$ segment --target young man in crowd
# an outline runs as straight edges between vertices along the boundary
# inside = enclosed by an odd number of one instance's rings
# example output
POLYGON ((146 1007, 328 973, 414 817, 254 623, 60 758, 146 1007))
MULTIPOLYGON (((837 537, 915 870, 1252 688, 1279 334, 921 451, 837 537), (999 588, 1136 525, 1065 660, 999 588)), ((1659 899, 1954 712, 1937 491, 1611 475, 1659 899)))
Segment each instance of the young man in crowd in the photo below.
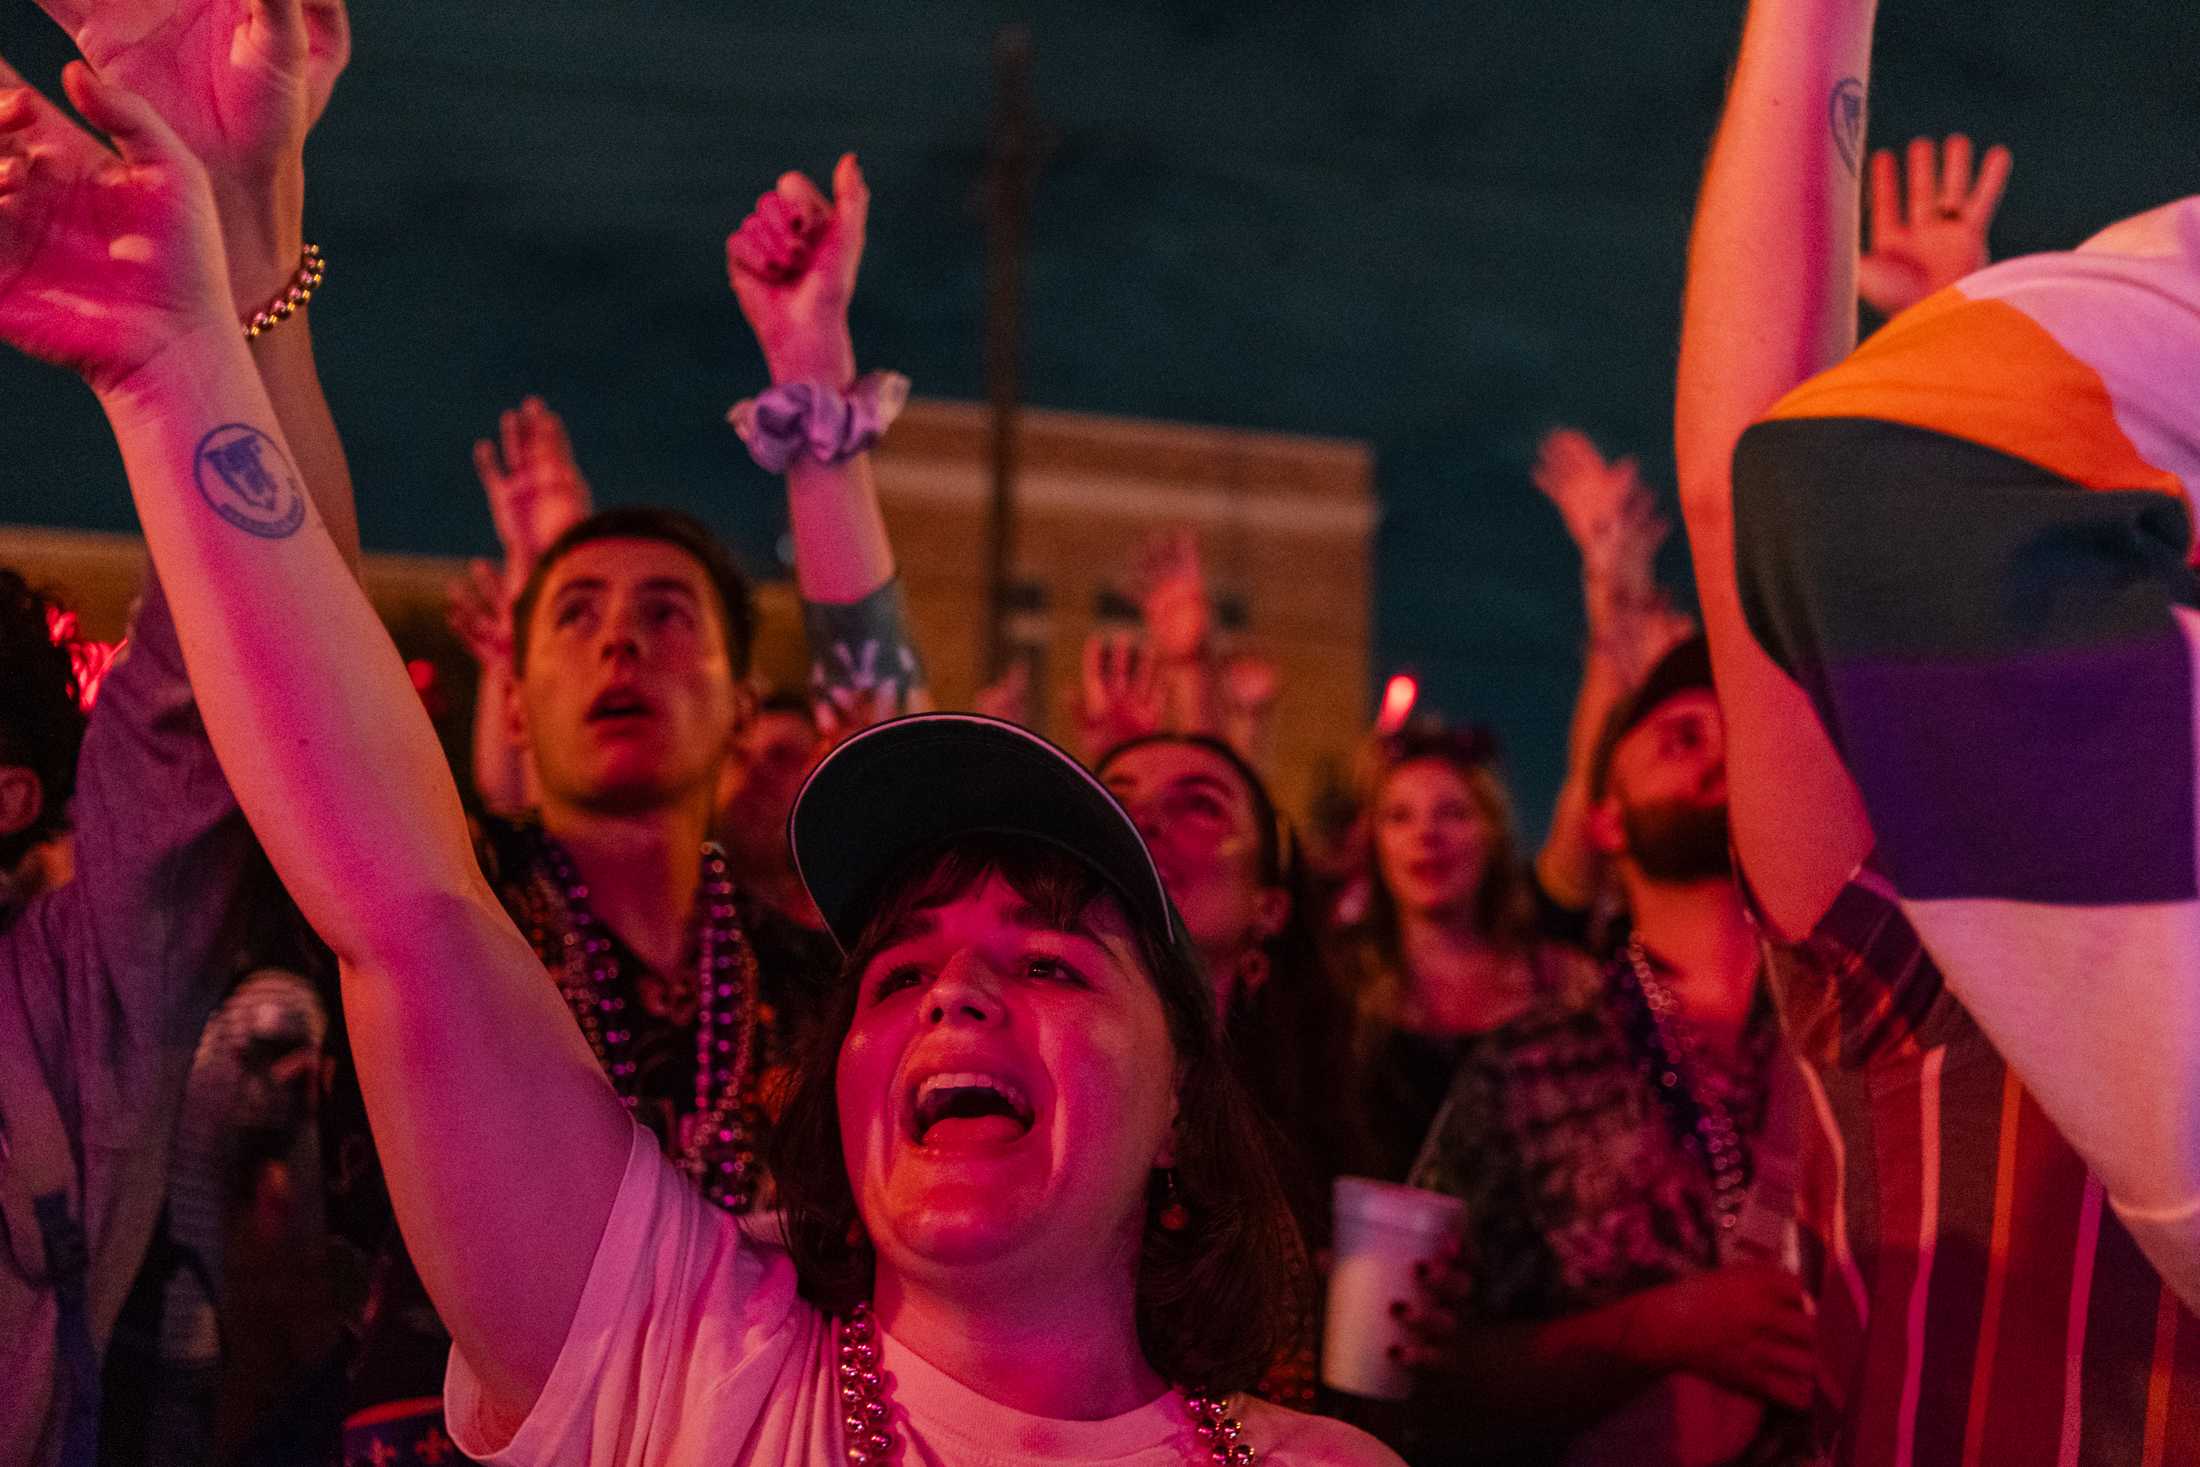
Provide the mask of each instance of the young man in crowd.
POLYGON ((1803 1461, 1799 1414, 1812 1395, 1811 1328, 1796 1279, 1764 1258, 1779 1249, 1776 1235, 1744 1239, 1750 1175, 1771 1088, 1786 1062, 1761 980, 1762 959, 1729 860, 1724 735, 1703 640, 1694 637, 1666 654, 1608 720, 1591 756, 1586 831, 1624 894, 1633 925, 1620 949, 1573 985, 1573 994, 1471 1045, 1415 1180, 1469 1201, 1466 1241, 1456 1266, 1430 1281, 1437 1298, 1409 1315, 1447 1426, 1427 1451, 1481 1461, 1499 1443, 1529 1462, 1608 1444, 1632 1462, 1687 1462, 1675 1421, 1717 1422, 1725 1459, 1803 1461))
MULTIPOLYGON (((1618 934, 1594 949, 1603 962, 1589 1013, 1574 1017, 1591 1041, 1542 1051, 1543 1075, 1531 1045, 1467 1080, 1433 1154, 1440 1184, 1476 1198, 1481 1215, 1538 1217, 1493 1278, 1485 1258, 1436 1279, 1456 1307, 1414 1317, 1430 1338, 1424 1359, 1442 1374, 1477 1381, 1486 1436, 1459 1435, 1461 1449, 1511 1435, 1549 1451, 1563 1440, 1578 1458, 1705 1461, 1750 1449, 1752 1461, 1807 1455, 1813 1340, 1792 1273, 1768 1264, 1790 1258, 1801 1079, 1775 1031, 1759 941, 1732 867, 1723 722, 1703 637, 1690 636, 1642 671, 1613 656, 1676 620, 1655 590, 1651 558, 1661 533, 1631 463, 1608 463, 1577 433, 1548 436, 1535 472, 1582 547, 1590 611, 1590 675, 1632 689, 1582 731, 1589 691, 1578 708, 1567 783, 1536 873, 1545 891, 1571 891, 1584 908, 1601 878, 1618 900, 1618 934), (1506 1160, 1601 1191, 1628 1177, 1649 1183, 1591 1208, 1490 1189, 1506 1160), (1632 1238, 1621 1272, 1582 1266, 1582 1239, 1632 1238), (1564 1095, 1573 1108, 1565 1124, 1533 1120, 1532 1098, 1564 1095), (1592 1091, 1631 1106, 1617 1125, 1612 1107, 1577 1104, 1592 1091), (1448 1330, 1461 1316, 1478 1322, 1457 1345, 1448 1330)), ((1980 207, 1948 212, 1904 200, 1903 167, 1884 151, 1873 158, 1872 251, 1860 261, 1859 294, 1890 317, 1981 265, 2008 155, 1994 149, 1971 185, 1965 139, 1949 140, 1947 165, 1980 207)), ((1936 181, 1940 151, 1922 138, 1910 145, 1907 173, 1914 186, 1936 181)))
MULTIPOLYGON (((2189 392, 2200 350, 2191 207, 2099 250, 2003 264, 1906 312, 1834 372, 1855 344, 1858 183, 1874 0, 1754 0, 1695 222, 1678 383, 1676 441, 1682 500, 1730 743, 1735 847, 1774 941, 1771 977, 1819 1122, 1806 1141, 1801 1191, 1805 1273, 1818 1313, 1821 1448, 1842 1463, 2129 1464, 2184 1460, 2200 1447, 2200 1328, 2170 1285, 2195 1296, 2191 1230, 2200 994, 2193 972, 2192 690, 2180 604, 2192 601, 2182 487, 2197 455, 2189 392)), ((1940 184, 1912 175, 1913 207, 1960 217, 1982 206, 1962 167, 1940 184)))
MULTIPOLYGON (((756 1153, 773 1113, 772 1075, 786 1064, 812 999, 832 978, 836 955, 821 935, 744 882, 714 838, 730 762, 751 750, 756 717, 747 678, 755 627, 747 587, 722 545, 696 520, 673 511, 631 506, 599 510, 565 527, 516 575, 514 536, 507 532, 510 656, 502 714, 537 804, 526 818, 483 817, 479 841, 485 873, 559 985, 581 1031, 621 1098, 717 1204, 738 1212, 757 1205, 763 1180, 756 1153)), ((828 465, 788 464, 796 509, 798 573, 818 662, 819 707, 898 713, 923 689, 870 480, 861 462, 828 465), (891 700, 863 676, 884 664, 903 673, 891 700)), ((735 259, 733 280, 778 382, 849 381, 853 373, 846 314, 869 201, 850 159, 831 203, 793 174, 758 204, 774 218, 779 249, 751 270, 735 259)), ((439 1391, 450 1342, 393 1240, 369 1312, 346 1438, 348 1456, 427 1461, 448 1450, 439 1391)), ((360 1134, 346 1147, 356 1177, 372 1143, 360 1134)), ((731 814, 743 820, 785 818, 734 799, 731 814)), ((530 403, 534 438, 564 442, 530 403)), ((524 518, 506 508, 499 530, 524 518)))
MULTIPOLYGON (((10 679, 0 717, 0 845, 13 860, 66 824, 73 834, 75 879, 53 891, 0 901, 0 1202, 8 1247, 0 1263, 0 1463, 91 1467, 97 1446, 101 1354, 155 1230, 168 1176, 173 1120, 201 1029, 229 976, 217 958, 252 846, 202 730, 161 586, 148 579, 128 640, 82 733, 62 708, 74 694, 66 659, 52 650, 44 605, 11 578, 2 639, 23 680, 10 679)), ((219 0, 146 8, 120 0, 48 0, 46 7, 101 69, 157 104, 209 174, 220 213, 238 321, 254 321, 309 273, 302 239, 303 145, 349 55, 342 0, 219 0)), ((348 472, 318 384, 304 311, 253 338, 253 358, 324 521, 347 558, 358 553, 348 472)), ((0 90, 21 84, 0 66, 0 90)))
MULTIPOLYGON (((783 924, 736 893, 723 853, 710 841, 719 774, 749 715, 744 677, 753 632, 746 586, 708 530, 682 514, 646 508, 612 508, 572 525, 536 561, 514 608, 513 673, 507 711, 513 738, 528 750, 540 801, 533 818, 482 817, 479 847, 491 883, 554 975, 580 1029, 627 1106, 721 1206, 744 1211, 757 1199, 756 1147, 764 1120, 757 1080, 785 1048, 804 993, 822 977, 775 938, 783 924)), ((436 1452, 439 1385, 448 1341, 393 1240, 378 1267, 353 1403, 350 1452, 436 1452)), ((371 1184, 371 1139, 359 1133, 344 1142, 346 1192, 371 1184)), ((356 1219, 373 1214, 345 1197, 343 1209, 356 1219)))

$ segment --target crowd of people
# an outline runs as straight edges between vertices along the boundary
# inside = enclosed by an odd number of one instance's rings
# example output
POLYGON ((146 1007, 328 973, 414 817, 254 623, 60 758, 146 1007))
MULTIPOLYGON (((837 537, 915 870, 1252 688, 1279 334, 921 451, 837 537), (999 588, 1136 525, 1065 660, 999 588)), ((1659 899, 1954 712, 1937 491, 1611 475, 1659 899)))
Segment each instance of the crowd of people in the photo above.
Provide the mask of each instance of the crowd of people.
POLYGON ((2189 486, 2200 466, 2200 201, 2170 204, 2065 253, 1987 264, 2009 154, 1918 140, 1900 157, 1864 146, 1875 0, 1752 0, 1692 230, 1675 399, 1676 469, 1701 626, 1656 583, 1666 524, 1638 469, 1569 430, 1545 438, 1532 474, 1579 549, 1588 640, 1550 832, 1528 850, 1489 733, 1385 706, 1358 749, 1349 808, 1315 840, 1270 791, 1275 668, 1222 645, 1193 539, 1162 533, 1134 568, 1141 622, 1086 646, 1074 752, 1033 734, 1013 675, 960 711, 936 708, 871 474, 909 384, 860 360, 849 327, 871 205, 860 164, 778 179, 725 242, 728 276, 769 381, 730 415, 739 442, 785 484, 812 677, 804 689, 755 682, 750 587, 706 524, 660 506, 598 506, 557 414, 530 398, 474 454, 503 555, 453 587, 451 621, 479 666, 470 767, 454 771, 361 588, 349 468, 315 372, 310 302, 327 266, 303 235, 304 147, 352 51, 344 0, 40 0, 79 42, 64 111, 0 64, 0 340, 85 380, 111 423, 151 564, 120 656, 77 655, 34 566, 0 572, 0 1467, 802 1463, 2162 1464, 2200 1460, 2200 743, 2189 486), (1408 1396, 1382 1401, 1325 1384, 1321 1328, 1343 1177, 1454 1198, 1461 1224, 1390 1307, 1408 1396))

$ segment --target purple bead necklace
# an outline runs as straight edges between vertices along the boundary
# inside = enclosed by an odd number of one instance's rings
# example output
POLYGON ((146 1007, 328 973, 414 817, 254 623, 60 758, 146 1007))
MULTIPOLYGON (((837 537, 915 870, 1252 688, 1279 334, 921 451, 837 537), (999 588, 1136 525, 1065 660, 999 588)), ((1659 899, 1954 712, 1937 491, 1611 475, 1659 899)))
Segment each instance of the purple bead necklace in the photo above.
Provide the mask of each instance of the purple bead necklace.
MULTIPOLYGON (((738 920, 730 874, 722 848, 705 843, 699 889, 695 1091, 693 1110, 681 1120, 676 1161, 711 1202, 731 1212, 745 1212, 754 1202, 757 1187, 755 1065, 759 1005, 756 957, 738 920)), ((588 904, 589 891, 561 844, 544 834, 541 843, 556 930, 554 945, 543 932, 535 943, 546 963, 562 973, 560 988, 598 1060, 629 1112, 638 1109, 637 1064, 632 1053, 633 1032, 614 942, 588 904)))

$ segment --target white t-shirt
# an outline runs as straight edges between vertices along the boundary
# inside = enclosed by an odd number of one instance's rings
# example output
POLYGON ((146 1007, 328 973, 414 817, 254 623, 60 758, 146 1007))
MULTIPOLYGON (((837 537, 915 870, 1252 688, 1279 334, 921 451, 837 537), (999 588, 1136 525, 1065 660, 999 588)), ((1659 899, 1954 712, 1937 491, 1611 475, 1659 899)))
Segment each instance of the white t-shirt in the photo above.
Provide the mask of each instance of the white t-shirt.
MULTIPOLYGON (((453 1351, 446 1386, 447 1426, 455 1445, 471 1457, 519 1467, 843 1467, 835 1325, 797 1296, 794 1267, 783 1250, 761 1243, 705 1200, 663 1156, 653 1138, 638 1127, 624 1178, 560 1358, 530 1415, 507 1442, 484 1410, 479 1384, 460 1353, 453 1351)), ((881 1331, 878 1338, 896 1434, 910 1467, 1171 1467, 1204 1458, 1181 1398, 1172 1392, 1132 1412, 1100 1421, 1047 1420, 1002 1407, 947 1377, 881 1331)), ((1232 1404, 1250 1446, 1273 1467, 1402 1467, 1395 1455, 1351 1426, 1241 1398, 1232 1404)))

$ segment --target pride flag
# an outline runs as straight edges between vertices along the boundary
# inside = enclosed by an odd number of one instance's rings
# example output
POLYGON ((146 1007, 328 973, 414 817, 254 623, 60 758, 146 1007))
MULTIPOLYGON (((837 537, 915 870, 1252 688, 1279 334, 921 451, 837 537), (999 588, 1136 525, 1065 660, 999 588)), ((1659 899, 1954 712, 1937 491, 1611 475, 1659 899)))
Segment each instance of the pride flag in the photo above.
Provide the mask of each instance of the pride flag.
MULTIPOLYGON (((1737 575, 1753 635, 1807 693, 1863 795, 1895 893, 1949 984, 2119 1202, 2157 1211, 2191 1201, 2200 1179, 2200 725, 2196 712, 2200 585, 2192 568, 2192 491, 2200 482, 2200 198, 2119 225, 2077 251, 2015 260, 1973 276, 1891 322, 1844 363, 1793 392, 1742 438, 1734 463, 1737 575)), ((2180 1294, 2200 1296, 2200 1273, 2170 1271, 2180 1294)))

